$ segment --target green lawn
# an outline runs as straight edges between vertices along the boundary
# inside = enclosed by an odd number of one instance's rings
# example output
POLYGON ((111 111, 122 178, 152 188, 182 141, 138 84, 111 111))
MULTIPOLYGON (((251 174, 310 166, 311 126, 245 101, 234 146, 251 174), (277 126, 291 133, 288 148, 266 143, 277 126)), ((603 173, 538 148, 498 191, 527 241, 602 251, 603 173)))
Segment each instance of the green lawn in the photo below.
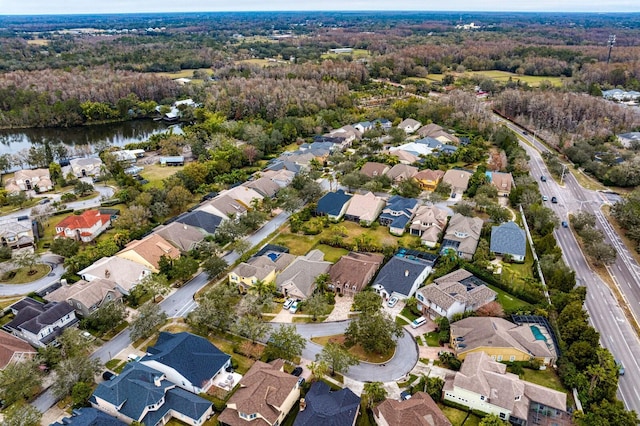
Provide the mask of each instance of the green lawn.
POLYGON ((554 86, 559 87, 563 86, 564 79, 561 77, 535 76, 519 75, 519 74, 496 70, 491 70, 487 71, 474 71, 466 72, 464 76, 483 76, 487 78, 490 78, 499 82, 507 82, 510 77, 512 81, 517 82, 518 80, 523 83, 527 83, 531 86, 538 86, 543 82, 547 82, 554 86))
POLYGON ((323 59, 333 59, 348 56, 355 58, 365 58, 370 56, 369 51, 364 49, 354 49, 350 52, 342 53, 336 53, 330 52, 322 54, 321 57, 323 59))
POLYGON ((20 284, 32 282, 37 280, 47 275, 51 271, 51 267, 46 264, 36 264, 33 269, 36 272, 30 276, 29 273, 31 268, 26 267, 13 270, 17 273, 12 278, 8 278, 7 275, 13 271, 9 271, 3 275, 2 280, 3 284, 20 284))
POLYGON ((404 307, 400 313, 403 316, 411 321, 412 321, 418 318, 419 316, 420 315, 416 315, 410 311, 407 307, 404 307))
POLYGON ((533 383, 556 390, 562 392, 567 392, 567 389, 565 389, 556 373, 553 369, 549 368, 545 370, 536 370, 525 368, 524 371, 523 380, 533 383))
POLYGON ((300 235, 288 233, 281 233, 273 242, 273 244, 286 246, 290 251, 291 254, 296 255, 304 255, 307 253, 317 245, 321 235, 300 235))
POLYGON ((510 294, 492 285, 488 285, 491 289, 497 292, 497 300, 505 311, 511 311, 521 309, 526 309, 531 307, 530 303, 525 302, 510 294))
POLYGON ((444 405, 445 404, 438 404, 439 407, 452 424, 454 426, 475 426, 479 425, 480 418, 474 414, 468 413, 459 409, 444 405))
POLYGON ((325 254, 324 260, 333 263, 337 262, 340 258, 348 254, 348 250, 340 248, 334 247, 329 246, 324 244, 318 244, 315 248, 321 251, 325 254))
POLYGON ((437 332, 431 332, 423 334, 423 337, 427 343, 428 346, 433 347, 438 347, 440 346, 439 341, 439 337, 437 332))
POLYGON ((163 188, 163 180, 168 177, 171 176, 184 168, 183 166, 162 166, 159 164, 155 164, 151 165, 145 165, 144 169, 141 173, 141 177, 142 176, 150 182, 145 184, 143 188, 148 189, 153 187, 158 188, 163 188))

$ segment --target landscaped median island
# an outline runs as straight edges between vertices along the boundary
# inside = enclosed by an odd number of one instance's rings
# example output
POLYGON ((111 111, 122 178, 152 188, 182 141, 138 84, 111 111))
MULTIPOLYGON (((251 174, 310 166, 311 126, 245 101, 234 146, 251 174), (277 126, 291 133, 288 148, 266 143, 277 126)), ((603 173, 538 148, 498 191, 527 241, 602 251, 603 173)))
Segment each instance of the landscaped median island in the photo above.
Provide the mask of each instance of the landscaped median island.
POLYGON ((4 272, 0 278, 0 283, 5 284, 23 284, 35 281, 44 277, 51 272, 51 266, 44 264, 37 264, 32 267, 21 267, 4 272))
POLYGON ((333 336, 314 337, 310 339, 313 342, 324 346, 328 343, 336 343, 346 348, 348 352, 358 358, 358 360, 371 363, 384 363, 392 359, 395 353, 395 348, 390 349, 384 353, 380 354, 366 351, 362 346, 357 344, 352 346, 346 346, 346 335, 335 335, 333 336))

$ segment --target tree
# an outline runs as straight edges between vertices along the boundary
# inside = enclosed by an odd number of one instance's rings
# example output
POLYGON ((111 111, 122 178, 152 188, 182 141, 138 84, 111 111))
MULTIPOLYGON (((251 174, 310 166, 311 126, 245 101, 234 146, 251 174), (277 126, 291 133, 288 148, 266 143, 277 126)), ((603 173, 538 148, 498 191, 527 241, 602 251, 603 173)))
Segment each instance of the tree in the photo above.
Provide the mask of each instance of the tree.
POLYGON ((390 316, 385 313, 379 311, 368 315, 361 315, 349 324, 345 333, 347 345, 360 344, 366 352, 382 354, 389 352, 396 346, 396 340, 403 335, 403 327, 393 321, 390 316))
POLYGON ((78 253, 80 246, 79 242, 73 239, 69 238, 56 238, 52 243, 50 249, 53 253, 57 254, 63 257, 70 257, 75 255, 78 253))
POLYGON ((14 404, 4 411, 4 418, 0 424, 2 426, 38 426, 42 417, 42 413, 32 405, 23 402, 14 404))
POLYGON ((95 330, 100 333, 104 333, 117 327, 126 317, 126 308, 124 304, 119 301, 111 301, 104 304, 94 311, 86 318, 83 321, 85 327, 95 330))
POLYGON ((302 199, 298 196, 298 191, 291 187, 286 187, 278 192, 277 198, 278 204, 283 210, 287 212, 292 213, 296 211, 302 207, 304 203, 302 199))
POLYGON ((74 186, 73 192, 79 197, 83 197, 90 194, 94 191, 94 187, 92 184, 79 180, 78 180, 74 186))
POLYGON ((242 240, 238 240, 234 245, 234 250, 241 256, 245 254, 249 249, 251 249, 252 245, 250 241, 243 239, 242 240))
POLYGON ((335 375, 335 372, 346 373, 350 366, 359 364, 359 360, 353 355, 348 352, 339 344, 330 342, 325 345, 321 352, 316 355, 316 361, 324 361, 331 369, 331 376, 335 375))
POLYGON ((19 267, 24 268, 28 268, 30 275, 36 272, 35 265, 39 262, 40 258, 36 253, 32 253, 28 251, 22 251, 14 255, 14 261, 19 267))
POLYGON ((32 397, 40 386, 43 381, 36 362, 32 360, 26 360, 21 362, 13 362, 7 365, 4 370, 0 372, 0 398, 6 407, 19 401, 23 401, 32 397))
POLYGON ((586 413, 578 413, 575 417, 575 421, 578 426, 609 425, 633 426, 638 424, 638 418, 636 412, 626 410, 622 402, 618 400, 610 401, 606 399, 590 405, 586 413))
POLYGON ((138 313, 134 318, 130 325, 130 338, 133 343, 139 339, 148 337, 157 332, 161 325, 166 321, 167 317, 166 313, 162 312, 160 306, 149 302, 147 302, 139 308, 138 313))
POLYGON ((579 233, 584 228, 588 226, 594 228, 596 224, 596 216, 589 212, 583 211, 579 211, 581 212, 576 213, 571 216, 571 223, 574 229, 579 233))
POLYGON ((483 417, 479 424, 479 426, 509 426, 509 423, 501 419, 498 415, 494 414, 490 414, 483 417))
POLYGON ((12 164, 12 159, 10 154, 3 154, 1 155, 0 156, 0 185, 2 182, 2 176, 11 168, 12 164))
POLYGON ((366 316, 370 314, 375 313, 380 311, 382 307, 382 300, 381 296, 374 291, 369 290, 356 293, 354 297, 353 304, 353 311, 360 311, 362 315, 366 316))
POLYGON ((318 316, 326 313, 328 309, 328 305, 326 297, 322 294, 316 292, 309 298, 304 302, 304 311, 311 315, 312 315, 312 321, 316 321, 318 316))
POLYGON ((313 361, 307 366, 311 372, 313 379, 316 380, 326 375, 329 371, 329 366, 326 361, 313 361))
POLYGON ((407 198, 417 198, 421 194, 422 190, 420 186, 416 180, 412 179, 405 179, 400 182, 396 188, 396 192, 400 195, 407 198))
POLYGON ((6 199, 9 204, 13 206, 19 206, 21 209, 28 199, 27 195, 25 192, 19 191, 21 192, 14 192, 7 195, 6 199))
POLYGON ((72 358, 87 354, 86 340, 79 329, 75 328, 66 328, 63 332, 57 339, 59 346, 59 350, 62 358, 72 358))
POLYGON ((79 408, 88 406, 88 401, 93 391, 91 384, 84 382, 77 382, 72 388, 71 395, 73 403, 73 408, 79 408))
POLYGON ((371 382, 365 383, 363 389, 367 399, 367 407, 372 408, 377 403, 382 402, 387 396, 387 392, 382 383, 377 381, 375 382, 371 382))
POLYGON ((181 256, 180 258, 173 260, 172 269, 171 267, 170 277, 177 280, 179 283, 183 283, 190 279, 197 271, 199 266, 199 262, 191 257, 189 256, 181 256))
POLYGON ((473 217, 474 215, 474 209, 472 205, 466 202, 459 202, 461 203, 457 203, 454 207, 453 205, 452 208, 455 212, 468 217, 473 217))
POLYGON ((282 358, 293 362, 295 358, 302 356, 302 350, 306 347, 306 340, 299 334, 298 334, 294 325, 281 324, 279 328, 273 332, 271 334, 266 346, 265 353, 270 360, 282 358))
POLYGON ((210 256, 206 258, 206 260, 202 264, 202 268, 208 275, 211 279, 215 278, 219 275, 226 269, 227 269, 228 265, 225 260, 215 255, 210 256))
POLYGON ((250 315, 245 315, 238 319, 233 328, 236 333, 248 339, 253 343, 265 337, 270 330, 270 326, 258 317, 250 315))
POLYGON ((496 204, 490 204, 486 210, 490 218, 493 222, 498 224, 506 222, 512 219, 512 215, 511 211, 506 208, 500 206, 496 204))
POLYGON ((151 212, 148 208, 134 204, 128 208, 123 210, 118 218, 114 221, 114 228, 120 228, 134 232, 143 229, 148 226, 150 217, 152 217, 151 212))
POLYGON ((55 396, 60 399, 65 397, 71 393, 74 386, 77 382, 94 383, 94 376, 100 369, 100 364, 98 360, 83 355, 64 359, 55 367, 56 378, 52 386, 52 390, 55 396))
POLYGON ((451 194, 452 188, 450 184, 446 182, 442 181, 441 181, 436 188, 434 192, 440 195, 445 198, 448 198, 451 194))
POLYGON ((175 186, 167 193, 165 201, 173 213, 178 213, 184 211, 186 207, 189 203, 193 201, 193 195, 187 189, 182 186, 175 186))
POLYGON ((219 329, 225 331, 231 327, 235 318, 235 306, 237 302, 237 292, 231 287, 224 285, 220 285, 205 294, 200 300, 198 306, 189 314, 188 319, 189 323, 201 330, 208 331, 214 329, 219 329))
POLYGON ((596 265, 610 265, 615 262, 617 255, 616 251, 612 246, 601 240, 597 241, 588 242, 585 248, 586 253, 594 260, 596 265))

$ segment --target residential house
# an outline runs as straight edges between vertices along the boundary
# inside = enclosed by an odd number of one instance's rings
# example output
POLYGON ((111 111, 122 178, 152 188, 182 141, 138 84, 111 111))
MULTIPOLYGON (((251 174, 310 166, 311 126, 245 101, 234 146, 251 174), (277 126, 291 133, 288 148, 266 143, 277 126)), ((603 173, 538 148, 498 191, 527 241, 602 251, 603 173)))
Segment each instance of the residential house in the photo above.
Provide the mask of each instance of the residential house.
POLYGON ((433 153, 434 149, 430 147, 426 144, 415 142, 410 142, 394 147, 389 148, 390 155, 399 155, 399 151, 403 151, 410 154, 416 158, 418 158, 418 160, 413 161, 409 162, 407 159, 406 161, 409 165, 418 161, 420 156, 427 156, 433 153))
POLYGON ((420 160, 419 155, 415 152, 411 152, 401 149, 393 149, 393 148, 389 150, 389 155, 394 156, 398 159, 399 163, 408 165, 416 163, 420 160))
POLYGON ((70 238, 78 241, 87 242, 92 241, 108 228, 111 224, 111 214, 103 214, 97 209, 83 211, 80 215, 70 215, 58 223, 55 228, 56 233, 55 238, 61 238, 59 237, 70 238))
POLYGON ((458 147, 454 145, 444 144, 439 149, 439 153, 442 154, 451 155, 457 151, 458 149, 458 147))
POLYGON ((384 255, 377 253, 371 253, 351 252, 343 256, 329 269, 330 283, 329 287, 337 293, 347 296, 353 296, 365 288, 373 278, 384 261, 384 255))
POLYGON ((236 218, 246 213, 248 209, 244 205, 237 201, 226 195, 218 195, 210 201, 196 210, 197 211, 204 211, 220 217, 226 220, 232 217, 236 218))
POLYGON ((375 195, 371 192, 367 192, 366 194, 354 194, 345 213, 345 220, 353 221, 368 226, 376 220, 387 202, 382 198, 375 195))
POLYGON ((74 308, 76 312, 85 318, 97 309, 107 303, 113 301, 121 301, 122 297, 122 293, 118 290, 117 285, 114 281, 104 278, 100 278, 89 282, 84 280, 81 280, 73 284, 63 284, 57 289, 45 296, 45 299, 50 302, 66 302, 74 308))
POLYGON ((284 361, 278 360, 268 364, 261 361, 256 361, 239 383, 239 387, 227 402, 227 406, 217 419, 222 425, 231 426, 242 426, 258 424, 265 425, 280 425, 300 396, 300 389, 297 377, 283 371, 284 361))
POLYGON ((302 167, 299 165, 289 160, 285 157, 281 156, 276 159, 272 160, 269 165, 264 169, 267 171, 276 171, 285 170, 293 172, 296 175, 302 171, 302 167))
POLYGON ((267 170, 260 172, 262 177, 269 178, 274 182, 281 188, 287 187, 293 180, 296 174, 294 172, 284 169, 280 170, 267 170))
POLYGON ((135 240, 127 244, 124 249, 117 253, 116 256, 121 258, 130 260, 138 263, 150 269, 155 273, 159 272, 159 262, 162 256, 172 259, 180 258, 180 251, 174 247, 167 241, 158 234, 152 234, 140 240, 135 240))
POLYGON ((160 157, 160 161, 159 162, 161 166, 174 166, 172 167, 180 166, 184 166, 185 161, 184 156, 168 156, 166 157, 160 157))
POLYGON ((89 401, 91 406, 129 424, 136 421, 149 426, 164 425, 172 418, 178 419, 182 422, 194 426, 202 425, 212 414, 213 410, 211 402, 180 388, 175 384, 169 381, 163 373, 147 366, 140 362, 128 362, 118 376, 110 380, 102 382, 96 388, 89 401))
POLYGON ((69 164, 68 168, 63 169, 63 176, 66 177, 69 172, 73 174, 76 178, 91 177, 95 177, 100 175, 102 171, 103 165, 102 160, 98 157, 93 157, 89 158, 77 158, 69 160, 69 164))
POLYGON ((155 230, 154 232, 172 244, 182 252, 187 252, 197 247, 198 244, 203 241, 207 234, 200 228, 179 222, 176 221, 155 230))
POLYGON ((32 345, 36 347, 42 347, 50 343, 63 332, 63 330, 77 323, 77 319, 73 308, 67 302, 54 302, 45 304, 37 301, 31 298, 25 298, 9 307, 15 317, 3 327, 17 336, 28 341, 32 345))
POLYGON ((214 382, 215 377, 225 373, 225 369, 231 365, 231 356, 221 351, 206 338, 186 332, 175 333, 161 332, 155 344, 147 348, 146 355, 138 362, 162 373, 166 379, 181 388, 195 394, 207 392, 214 382))
POLYGON ((412 177, 419 185, 423 190, 434 191, 444 176, 444 172, 440 170, 433 170, 427 169, 419 172, 412 177))
POLYGON ((431 271, 436 260, 437 256, 411 250, 404 249, 400 249, 381 269, 373 283, 372 288, 385 299, 395 296, 401 299, 406 299, 413 296, 420 285, 424 282, 431 271))
POLYGON ((12 335, 0 329, 0 371, 4 370, 10 363, 19 362, 33 358, 37 355, 37 351, 27 342, 12 335))
POLYGON ((411 198, 407 198, 397 195, 393 195, 388 201, 379 218, 380 225, 388 226, 391 234, 398 236, 403 236, 406 226, 412 219, 418 207, 418 200, 411 198))
POLYGON ((418 173, 418 168, 408 165, 400 163, 393 166, 386 174, 392 181, 396 184, 413 177, 418 173))
POLYGON ((490 246, 490 251, 498 255, 509 255, 514 262, 524 262, 526 254, 526 236, 525 231, 518 226, 515 222, 511 221, 500 225, 492 227, 490 246))
POLYGON ((260 178, 253 180, 245 182, 241 185, 246 187, 251 188, 257 192, 264 197, 274 197, 281 188, 277 183, 267 177, 260 177, 260 178))
POLYGON ((633 147, 635 145, 640 145, 640 132, 629 132, 622 134, 618 134, 617 137, 622 146, 628 149, 633 147))
POLYGON ((443 143, 449 143, 458 144, 460 140, 455 136, 447 132, 440 126, 434 123, 431 123, 421 127, 417 132, 420 137, 430 137, 438 140, 443 143))
POLYGON ((478 218, 467 217, 456 212, 450 219, 441 247, 440 253, 444 254, 448 251, 453 251, 458 256, 464 259, 471 260, 477 248, 483 224, 482 219, 478 218))
POLYGON ((457 357, 463 361, 468 354, 482 351, 494 360, 512 362, 538 360, 546 366, 554 363, 557 355, 551 339, 544 336, 540 330, 540 326, 526 324, 518 325, 502 318, 492 317, 468 317, 451 324, 451 335, 450 346, 455 352, 457 357))
POLYGON ((421 123, 419 121, 409 118, 408 118, 399 123, 398 128, 405 131, 405 133, 410 134, 414 133, 415 132, 421 127, 421 123))
POLYGON ((365 122, 360 122, 353 125, 353 127, 361 133, 365 133, 365 132, 373 129, 374 128, 374 124, 373 123, 368 121, 363 121, 365 122))
MULTIPOLYGON (((225 219, 221 216, 217 215, 205 210, 196 210, 182 214, 174 222, 198 228, 203 233, 210 235, 214 235, 221 222, 225 219)), ((196 237, 194 233, 194 238, 196 237)))
POLYGON ((390 120, 386 119, 377 119, 373 121, 374 128, 375 127, 380 127, 382 130, 387 131, 391 129, 392 127, 392 123, 390 120))
POLYGON ((274 281, 277 274, 286 269, 297 257, 288 253, 270 253, 266 255, 255 256, 235 267, 228 275, 230 283, 238 286, 239 290, 244 293, 260 280, 267 283, 274 281))
POLYGON ((459 169, 451 169, 446 171, 442 179, 442 181, 450 185, 451 189, 451 196, 455 198, 455 195, 461 195, 467 190, 469 181, 472 175, 472 173, 468 171, 459 169))
POLYGON ((475 310, 496 299, 497 293, 486 285, 483 281, 464 269, 459 269, 442 277, 435 279, 433 283, 418 290, 416 297, 420 309, 422 313, 432 319, 446 317, 450 320, 454 315, 475 310))
POLYGON ((399 401, 387 399, 373 409, 374 419, 377 425, 382 426, 451 426, 451 423, 438 406, 428 394, 424 392, 415 392, 410 399, 399 401))
POLYGON ((491 185, 493 185, 498 191, 498 196, 507 196, 510 194, 512 186, 514 186, 514 181, 511 173, 506 173, 487 171, 486 175, 491 185))
POLYGON ((131 165, 135 163, 137 159, 142 157, 144 154, 144 150, 119 150, 117 151, 111 151, 110 154, 114 157, 116 161, 123 163, 126 165, 131 165))
POLYGON ((225 195, 239 202, 248 208, 252 207, 254 202, 260 202, 264 197, 259 193, 253 189, 245 186, 240 185, 222 192, 221 195, 223 196, 225 195))
POLYGON ((128 295, 132 289, 146 277, 152 273, 152 268, 143 265, 134 261, 114 256, 112 257, 105 257, 100 259, 88 267, 78 272, 84 281, 91 281, 105 278, 115 282, 119 291, 124 295, 128 295))
POLYGON ((390 166, 386 164, 374 162, 366 162, 360 170, 360 174, 362 174, 370 178, 372 178, 384 175, 390 170, 390 166))
POLYGON ((302 299, 310 297, 315 289, 315 280, 320 274, 328 273, 331 266, 330 262, 324 261, 324 254, 319 250, 315 249, 310 251, 307 255, 298 257, 283 271, 276 277, 277 290, 286 296, 302 299))
POLYGON ((426 206, 419 206, 410 225, 410 233, 421 237, 422 244, 431 248, 435 247, 439 241, 446 226, 448 217, 447 212, 433 205, 426 206))
POLYGON ((423 145, 427 147, 432 151, 441 149, 441 148, 444 144, 440 141, 436 139, 429 137, 424 137, 426 138, 419 139, 414 142, 417 144, 423 145))
POLYGON ((15 172, 13 177, 5 180, 5 189, 10 193, 25 191, 47 192, 53 189, 53 184, 50 176, 49 169, 44 169, 24 170, 19 170, 15 172))
POLYGON ((461 369, 452 376, 446 378, 443 390, 443 396, 445 400, 466 406, 470 409, 497 415, 501 419, 515 425, 540 425, 544 426, 559 425, 571 425, 571 417, 566 411, 567 394, 522 380, 515 374, 506 372, 507 365, 492 360, 485 352, 478 352, 467 355, 461 369))
POLYGON ((34 243, 34 237, 33 228, 31 220, 21 220, 18 218, 14 217, 0 220, 0 245, 14 249, 29 247, 32 247, 34 243))
POLYGON ((351 195, 345 193, 344 190, 340 190, 333 192, 329 192, 318 200, 316 208, 316 214, 320 216, 326 216, 330 219, 335 221, 339 220, 344 216, 351 201, 352 197, 351 195))
POLYGON ((304 398, 300 400, 300 410, 293 424, 295 426, 315 426, 319 425, 330 426, 355 426, 357 418, 359 413, 361 398, 348 388, 332 391, 329 385, 321 381, 316 381, 311 386, 304 398))
POLYGON ((92 407, 83 407, 81 408, 73 409, 71 416, 65 417, 58 422, 52 423, 51 426, 126 426, 126 423, 92 407))

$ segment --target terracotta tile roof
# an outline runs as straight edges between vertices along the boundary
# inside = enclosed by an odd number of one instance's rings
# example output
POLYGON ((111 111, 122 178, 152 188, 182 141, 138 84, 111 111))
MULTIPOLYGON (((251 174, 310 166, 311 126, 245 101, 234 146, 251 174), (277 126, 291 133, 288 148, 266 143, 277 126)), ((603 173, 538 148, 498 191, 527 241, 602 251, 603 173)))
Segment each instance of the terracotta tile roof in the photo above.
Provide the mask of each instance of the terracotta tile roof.
POLYGON ((232 426, 250 424, 245 420, 241 419, 238 413, 255 414, 259 413, 268 423, 258 417, 250 422, 251 425, 258 424, 273 424, 281 414, 278 408, 297 387, 297 377, 281 371, 281 364, 272 365, 257 360, 238 384, 241 385, 228 401, 227 405, 234 405, 237 409, 227 408, 220 414, 218 421, 232 426))
POLYGON ((374 409, 374 414, 376 418, 384 417, 389 426, 451 426, 451 423, 433 400, 427 393, 421 392, 417 392, 409 399, 404 401, 386 400, 374 409))
POLYGON ((109 214, 100 214, 100 210, 94 209, 85 211, 79 215, 71 215, 64 219, 56 225, 56 228, 69 229, 75 230, 80 229, 88 229, 94 226, 99 222, 105 224, 110 221, 111 217, 109 214))
POLYGON ((18 359, 21 355, 32 356, 37 355, 37 352, 30 344, 4 331, 0 330, 0 370, 2 370, 13 360, 14 354, 18 359))
POLYGON ((445 172, 444 172, 440 170, 433 170, 427 169, 421 171, 414 175, 414 179, 420 180, 431 181, 436 182, 443 178, 445 172))

